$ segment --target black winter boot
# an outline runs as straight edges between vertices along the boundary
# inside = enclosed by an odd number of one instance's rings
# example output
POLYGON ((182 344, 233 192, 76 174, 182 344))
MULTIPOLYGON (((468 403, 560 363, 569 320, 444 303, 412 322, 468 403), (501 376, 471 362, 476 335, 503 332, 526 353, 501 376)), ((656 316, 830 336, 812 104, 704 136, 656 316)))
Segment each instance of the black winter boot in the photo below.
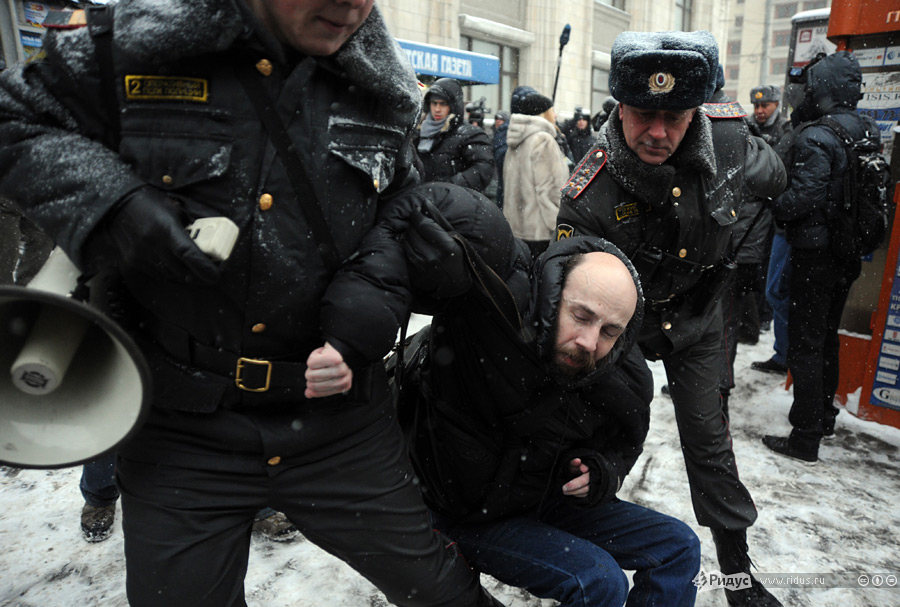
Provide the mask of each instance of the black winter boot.
POLYGON ((105 540, 110 536, 115 518, 116 504, 96 507, 85 503, 81 516, 81 527, 83 536, 86 541, 90 543, 97 543, 105 540))
POLYGON ((727 600, 729 607, 782 607, 781 603, 770 593, 763 586, 752 574, 750 570, 752 564, 748 552, 746 537, 746 529, 737 530, 711 529, 712 535, 715 545, 720 568, 723 574, 745 573, 749 575, 751 587, 740 590, 725 590, 727 600))

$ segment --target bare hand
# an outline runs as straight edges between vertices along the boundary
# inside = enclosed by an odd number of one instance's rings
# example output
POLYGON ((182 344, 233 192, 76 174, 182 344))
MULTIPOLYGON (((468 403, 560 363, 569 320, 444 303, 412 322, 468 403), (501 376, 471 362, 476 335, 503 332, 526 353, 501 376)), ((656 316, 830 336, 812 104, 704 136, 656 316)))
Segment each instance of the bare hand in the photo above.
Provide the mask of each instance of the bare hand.
POLYGON ((564 495, 576 497, 587 497, 589 492, 590 484, 590 472, 588 466, 584 464, 580 458, 574 458, 569 463, 569 472, 572 474, 581 474, 563 485, 562 490, 564 495))
POLYGON ((304 395, 308 398, 317 398, 331 396, 349 391, 352 385, 352 371, 344 361, 341 354, 332 346, 327 341, 324 346, 313 351, 307 359, 307 368, 305 375, 307 383, 304 395))

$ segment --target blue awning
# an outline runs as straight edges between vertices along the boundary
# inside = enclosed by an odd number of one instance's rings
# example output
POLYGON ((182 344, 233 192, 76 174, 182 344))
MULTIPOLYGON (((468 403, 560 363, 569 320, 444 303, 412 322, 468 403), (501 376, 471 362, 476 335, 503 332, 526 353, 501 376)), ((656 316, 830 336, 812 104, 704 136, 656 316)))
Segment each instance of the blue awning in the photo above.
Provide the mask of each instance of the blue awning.
POLYGON ((499 71, 500 63, 498 58, 494 56, 397 39, 397 41, 405 51, 416 73, 444 77, 454 78, 459 80, 487 84, 499 84, 499 71))

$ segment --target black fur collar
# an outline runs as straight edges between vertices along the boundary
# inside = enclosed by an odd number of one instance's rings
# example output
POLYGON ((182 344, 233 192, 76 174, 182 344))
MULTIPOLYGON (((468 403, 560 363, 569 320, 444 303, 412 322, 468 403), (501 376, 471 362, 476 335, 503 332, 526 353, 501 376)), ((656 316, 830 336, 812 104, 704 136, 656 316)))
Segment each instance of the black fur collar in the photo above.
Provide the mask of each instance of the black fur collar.
POLYGON ((643 162, 627 145, 618 112, 613 112, 601 130, 599 136, 599 146, 607 150, 609 159, 607 165, 614 179, 627 190, 648 204, 658 205, 666 202, 677 167, 691 166, 713 178, 716 170, 710 119, 698 109, 684 138, 673 156, 662 165, 651 165, 643 162))

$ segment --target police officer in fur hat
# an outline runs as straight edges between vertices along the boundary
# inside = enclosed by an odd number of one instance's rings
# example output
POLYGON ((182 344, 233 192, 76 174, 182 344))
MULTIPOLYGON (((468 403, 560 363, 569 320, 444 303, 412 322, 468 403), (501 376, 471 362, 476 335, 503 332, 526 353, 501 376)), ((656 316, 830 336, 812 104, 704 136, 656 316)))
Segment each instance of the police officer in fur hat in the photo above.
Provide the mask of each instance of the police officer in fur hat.
MULTIPOLYGON (((758 516, 750 494, 739 477, 718 389, 718 371, 721 365, 722 310, 718 300, 732 272, 732 228, 738 214, 742 186, 759 196, 772 197, 784 190, 786 178, 782 161, 761 138, 750 136, 739 104, 728 102, 704 105, 717 89, 718 47, 711 33, 701 32, 622 33, 616 38, 611 53, 610 90, 619 104, 599 134, 598 143, 564 187, 557 228, 557 238, 588 234, 612 240, 632 261, 640 274, 645 294, 645 320, 638 343, 647 359, 664 361, 687 470, 694 510, 699 523, 711 528, 723 574, 751 573, 745 532, 758 516)), ((729 605, 778 606, 779 602, 751 575, 751 587, 726 591, 729 605)))

